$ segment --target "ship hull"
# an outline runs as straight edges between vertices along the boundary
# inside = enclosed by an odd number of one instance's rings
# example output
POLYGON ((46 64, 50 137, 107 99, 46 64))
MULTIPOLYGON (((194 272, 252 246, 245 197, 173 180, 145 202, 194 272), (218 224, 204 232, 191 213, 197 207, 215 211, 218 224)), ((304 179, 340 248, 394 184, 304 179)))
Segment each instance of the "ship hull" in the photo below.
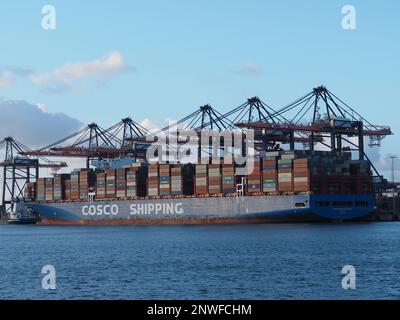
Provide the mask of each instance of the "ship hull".
POLYGON ((368 215, 372 212, 374 205, 373 195, 291 195, 285 196, 274 196, 217 197, 131 200, 112 200, 88 202, 33 203, 25 203, 37 213, 41 224, 162 224, 207 224, 240 223, 298 222, 305 222, 335 220, 346 220, 358 218, 368 215))

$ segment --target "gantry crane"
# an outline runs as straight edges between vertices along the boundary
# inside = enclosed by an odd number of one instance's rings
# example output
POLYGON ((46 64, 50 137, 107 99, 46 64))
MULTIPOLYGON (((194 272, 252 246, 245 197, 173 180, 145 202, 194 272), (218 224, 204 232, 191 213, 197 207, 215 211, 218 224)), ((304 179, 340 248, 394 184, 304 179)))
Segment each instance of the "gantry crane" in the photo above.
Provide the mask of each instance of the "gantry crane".
MULTIPOLYGON (((200 136, 201 132, 205 130, 212 131, 221 131, 225 130, 228 131, 233 125, 228 119, 222 119, 222 114, 210 105, 206 104, 207 105, 200 106, 197 110, 186 116, 160 129, 141 137, 129 139, 128 140, 136 142, 150 142, 154 141, 155 137, 165 137, 165 142, 156 142, 168 153, 176 153, 179 148, 179 145, 186 143, 189 139, 183 139, 180 135, 179 139, 176 139, 178 134, 182 133, 195 132, 198 138, 199 144, 201 143, 200 136), (175 140, 174 143, 170 140, 171 136, 175 140)), ((199 157, 200 155, 200 148, 199 149, 199 157)))
MULTIPOLYGON (((272 114, 272 117, 277 118, 283 117, 289 121, 282 122, 260 121, 242 122, 238 122, 234 124, 240 128, 251 128, 255 130, 261 130, 263 134, 269 137, 271 132, 280 133, 289 132, 292 137, 307 135, 309 140, 309 149, 314 150, 315 143, 321 143, 327 148, 333 151, 343 149, 343 142, 348 144, 347 148, 353 151, 357 151, 360 160, 367 158, 369 161, 364 149, 364 137, 370 137, 369 147, 380 146, 382 139, 386 136, 392 134, 391 128, 387 126, 374 125, 362 116, 342 100, 335 95, 324 86, 319 86, 307 94, 272 114)), ((295 140, 290 140, 290 148, 294 150, 294 144, 295 140)), ((377 174, 380 176, 376 169, 370 161, 371 165, 377 174)))
MULTIPOLYGON (((156 131, 144 137, 131 139, 134 141, 145 141, 154 139, 153 137, 183 132, 191 130, 196 131, 200 142, 200 135, 206 131, 225 131, 233 134, 239 132, 242 134, 242 138, 246 140, 246 131, 235 126, 236 122, 244 121, 248 123, 257 122, 276 124, 283 124, 289 122, 284 116, 275 116, 278 112, 256 97, 248 98, 246 102, 226 113, 222 114, 208 104, 200 107, 197 110, 183 118, 156 131)), ((280 148, 275 142, 280 141, 286 143, 290 143, 294 146, 294 142, 308 143, 310 139, 304 134, 295 137, 292 131, 281 131, 271 130, 267 135, 256 129, 254 145, 256 149, 260 151, 267 149, 280 148)), ((178 139, 177 144, 185 144, 189 139, 178 139)), ((221 140, 221 148, 224 148, 224 137, 221 140)), ((170 144, 168 150, 177 151, 170 144)), ((164 140, 168 145, 168 137, 164 140)), ((321 141, 317 137, 316 141, 321 141)))
POLYGON ((264 121, 242 122, 234 123, 238 128, 251 128, 264 131, 264 133, 271 132, 290 132, 295 136, 307 134, 309 138, 309 148, 313 151, 315 143, 320 142, 332 150, 341 150, 344 141, 356 148, 359 153, 359 159, 364 159, 365 155, 364 148, 364 136, 372 137, 372 141, 369 146, 378 146, 385 136, 392 134, 390 127, 374 125, 364 118, 356 111, 323 86, 319 86, 306 95, 274 113, 272 117, 284 117, 289 120, 285 122, 268 122, 264 121), (355 143, 349 139, 356 136, 358 143, 355 143))
MULTIPOLYGON (((169 135, 189 130, 195 131, 198 137, 205 131, 229 131, 232 135, 237 132, 241 133, 244 140, 248 136, 247 129, 254 129, 254 141, 255 147, 258 151, 279 149, 281 144, 289 144, 289 149, 294 150, 296 143, 301 143, 312 150, 319 143, 332 150, 342 150, 344 142, 359 152, 359 159, 365 159, 364 144, 364 137, 370 137, 370 146, 380 146, 382 139, 387 135, 392 134, 390 127, 374 125, 368 121, 324 86, 320 86, 286 106, 277 110, 269 106, 258 97, 249 98, 246 102, 226 113, 222 114, 208 104, 200 107, 194 112, 171 124, 151 133, 128 117, 106 130, 93 123, 78 132, 41 149, 22 153, 27 155, 40 156, 71 157, 82 157, 87 159, 87 167, 90 159, 128 158, 137 159, 145 159, 147 149, 155 136, 165 135, 167 144, 169 135)), ((175 146, 168 145, 169 150, 176 151, 180 144, 185 144, 187 140, 178 139, 175 146)), ((221 148, 223 143, 221 138, 221 148)))
POLYGON ((16 200, 23 198, 23 192, 28 182, 38 181, 40 167, 41 168, 48 168, 56 171, 68 165, 64 162, 57 162, 51 161, 41 156, 35 158, 20 155, 23 153, 34 151, 11 137, 8 137, 0 141, 0 150, 5 154, 4 159, 0 163, 0 167, 3 167, 2 196, 1 209, 6 213, 14 211, 16 200))
POLYGON ((102 128, 95 123, 91 123, 86 127, 66 137, 40 149, 21 153, 24 155, 55 157, 66 157, 85 158, 87 167, 89 168, 90 160, 97 159, 101 159, 116 158, 128 155, 134 156, 138 153, 143 153, 142 148, 138 147, 136 150, 136 144, 132 144, 132 139, 136 137, 142 137, 148 133, 148 131, 128 117, 121 120, 121 121, 107 129, 102 128))
MULTIPOLYGON (((281 125, 289 122, 289 120, 283 115, 278 114, 276 110, 264 102, 259 97, 255 96, 246 100, 246 102, 226 113, 220 119, 228 119, 232 125, 229 129, 234 130, 238 128, 243 129, 247 129, 246 125, 239 126, 235 125, 238 123, 242 124, 251 123, 267 123, 273 125, 281 125)), ((255 145, 257 150, 275 149, 279 149, 279 144, 276 142, 286 143, 290 143, 292 149, 295 143, 309 143, 309 138, 305 134, 295 135, 291 130, 268 130, 264 131, 260 130, 255 130, 255 145)), ((316 140, 321 140, 317 138, 316 140)))

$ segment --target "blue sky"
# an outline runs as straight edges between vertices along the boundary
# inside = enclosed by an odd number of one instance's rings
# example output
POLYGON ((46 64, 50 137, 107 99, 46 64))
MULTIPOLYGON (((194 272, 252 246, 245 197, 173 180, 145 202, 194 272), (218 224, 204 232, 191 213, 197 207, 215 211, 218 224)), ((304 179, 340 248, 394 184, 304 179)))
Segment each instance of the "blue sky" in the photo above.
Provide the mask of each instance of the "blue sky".
MULTIPOLYGON (((0 97, 9 100, 22 100, 45 105, 49 112, 62 112, 85 123, 95 121, 105 128, 128 114, 139 122, 148 117, 158 123, 169 117, 177 119, 208 102, 221 112, 225 112, 245 101, 249 97, 257 95, 270 105, 277 109, 308 92, 315 86, 323 84, 374 123, 390 125, 395 133, 400 131, 397 94, 400 88, 400 3, 396 1, 318 1, 314 0, 300 1, 175 1, 16 1, 1 1, 0 8, 0 75, 11 67, 27 69, 39 74, 49 74, 69 63, 86 63, 96 61, 105 61, 110 53, 115 52, 124 60, 121 69, 104 74, 81 79, 74 85, 58 92, 49 92, 46 87, 35 84, 26 77, 13 74, 13 83, 0 87, 0 97), (341 25, 341 7, 347 4, 354 5, 357 15, 357 30, 342 30, 341 25), (56 31, 46 31, 41 28, 41 9, 46 3, 56 7, 56 31)), ((382 154, 399 153, 398 135, 387 138, 383 143, 382 154)))

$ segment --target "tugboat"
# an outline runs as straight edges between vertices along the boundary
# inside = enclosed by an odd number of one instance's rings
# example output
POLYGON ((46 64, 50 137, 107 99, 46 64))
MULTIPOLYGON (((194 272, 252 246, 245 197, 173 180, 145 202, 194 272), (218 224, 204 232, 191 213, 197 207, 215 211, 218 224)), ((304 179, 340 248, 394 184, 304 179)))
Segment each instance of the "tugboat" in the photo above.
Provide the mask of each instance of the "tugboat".
POLYGON ((38 220, 38 219, 34 211, 30 208, 23 207, 24 210, 21 210, 21 206, 20 209, 16 210, 16 211, 9 214, 8 220, 8 224, 36 224, 38 220))

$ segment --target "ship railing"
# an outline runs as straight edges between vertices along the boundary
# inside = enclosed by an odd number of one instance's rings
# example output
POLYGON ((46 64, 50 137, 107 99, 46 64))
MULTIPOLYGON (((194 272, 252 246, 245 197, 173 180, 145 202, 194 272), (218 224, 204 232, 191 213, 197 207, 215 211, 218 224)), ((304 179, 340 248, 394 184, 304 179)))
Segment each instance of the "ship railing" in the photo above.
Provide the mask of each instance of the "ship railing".
POLYGON ((236 193, 237 197, 243 197, 244 195, 245 190, 246 180, 243 176, 241 179, 241 183, 239 184, 237 184, 236 189, 236 193))
POLYGON ((96 193, 92 192, 90 193, 88 193, 88 199, 89 203, 93 203, 95 201, 96 193))

